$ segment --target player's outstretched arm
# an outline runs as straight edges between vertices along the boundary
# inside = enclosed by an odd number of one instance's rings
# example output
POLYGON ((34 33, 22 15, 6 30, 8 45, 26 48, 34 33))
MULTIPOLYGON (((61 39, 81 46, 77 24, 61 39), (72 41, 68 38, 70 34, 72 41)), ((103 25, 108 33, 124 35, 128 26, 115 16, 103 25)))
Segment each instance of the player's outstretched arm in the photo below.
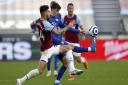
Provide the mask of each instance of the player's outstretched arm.
POLYGON ((74 25, 74 23, 72 22, 70 23, 68 24, 70 25, 63 27, 65 28, 59 29, 53 29, 52 31, 56 34, 60 34, 65 32, 69 29, 71 29, 74 25))

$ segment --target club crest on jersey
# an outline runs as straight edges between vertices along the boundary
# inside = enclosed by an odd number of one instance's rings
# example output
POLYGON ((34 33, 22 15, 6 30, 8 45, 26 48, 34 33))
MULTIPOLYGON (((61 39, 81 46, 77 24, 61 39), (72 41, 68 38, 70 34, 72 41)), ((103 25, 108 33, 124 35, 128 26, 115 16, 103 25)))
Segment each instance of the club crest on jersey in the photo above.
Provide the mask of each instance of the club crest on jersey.
POLYGON ((51 25, 56 26, 56 23, 54 22, 51 23, 53 24, 51 25))

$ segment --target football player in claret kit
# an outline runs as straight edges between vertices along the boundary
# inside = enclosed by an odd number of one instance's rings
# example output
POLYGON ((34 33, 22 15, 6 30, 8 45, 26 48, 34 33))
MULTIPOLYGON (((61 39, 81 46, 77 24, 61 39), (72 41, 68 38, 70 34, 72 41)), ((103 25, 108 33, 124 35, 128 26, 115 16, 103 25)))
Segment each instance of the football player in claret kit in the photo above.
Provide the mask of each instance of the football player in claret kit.
MULTIPOLYGON (((48 5, 42 5, 44 6, 40 6, 40 10, 41 18, 38 19, 34 21, 31 25, 32 29, 34 30, 38 30, 40 38, 41 44, 41 57, 39 63, 39 64, 36 69, 34 69, 29 72, 24 76, 22 78, 18 78, 16 81, 17 81, 17 85, 21 85, 27 80, 42 73, 43 72, 46 65, 48 61, 48 57, 49 58, 53 55, 55 55, 62 54, 66 52, 66 53, 71 50, 75 51, 76 52, 82 52, 93 51, 94 48, 95 50, 95 42, 93 42, 91 46, 87 48, 81 47, 82 48, 75 46, 73 46, 67 43, 64 45, 59 45, 53 46, 53 42, 51 37, 51 33, 57 34, 59 35, 65 32, 70 28, 74 26, 74 22, 73 24, 72 22, 68 24, 69 25, 63 28, 64 29, 57 30, 57 28, 56 27, 52 25, 47 21, 50 16, 50 13, 48 9, 49 9, 48 5), (33 24, 34 22, 34 26, 33 24)), ((65 69, 61 71, 60 69, 60 72, 62 75, 57 75, 60 76, 56 78, 62 77, 62 76, 68 66, 68 65, 65 64, 63 66, 65 69)), ((61 85, 60 81, 55 81, 54 85, 61 85)), ((64 64, 66 62, 65 56, 64 58, 63 56, 63 61, 65 58, 65 60, 64 64)), ((61 41, 60 39, 59 41, 61 41)))
MULTIPOLYGON (((80 18, 75 14, 74 13, 74 7, 73 3, 68 3, 67 8, 67 10, 68 14, 64 16, 63 20, 62 18, 63 24, 64 22, 67 26, 70 22, 74 21, 72 22, 76 22, 75 23, 74 29, 82 29, 83 31, 83 27, 80 22, 80 18)), ((65 40, 71 43, 75 46, 80 46, 79 41, 79 37, 78 33, 69 31, 66 31, 65 36, 65 40)), ((73 52, 73 55, 75 59, 79 62, 84 64, 85 69, 89 68, 88 67, 88 64, 86 60, 84 61, 86 62, 82 61, 82 59, 81 54, 76 52, 73 52)), ((70 75, 69 78, 69 80, 74 80, 74 75, 70 75)))
POLYGON ((48 5, 42 5, 41 7, 40 5, 40 10, 41 18, 38 19, 33 22, 33 23, 37 24, 33 26, 31 24, 32 29, 35 29, 35 27, 37 31, 38 30, 40 38, 41 44, 40 49, 41 53, 41 57, 38 65, 37 68, 34 69, 30 71, 24 76, 22 78, 18 78, 16 81, 16 83, 17 85, 21 85, 27 80, 32 78, 32 77, 40 75, 44 70, 47 64, 48 60, 48 58, 49 58, 53 55, 55 54, 56 55, 61 53, 62 54, 70 50, 72 50, 72 46, 70 45, 59 45, 53 46, 52 38, 51 37, 51 33, 53 32, 57 34, 62 33, 60 32, 64 32, 70 27, 72 27, 72 23, 71 22, 69 26, 68 24, 68 27, 58 31, 54 29, 56 29, 56 27, 55 27, 48 22, 47 20, 50 16, 50 13, 48 5))

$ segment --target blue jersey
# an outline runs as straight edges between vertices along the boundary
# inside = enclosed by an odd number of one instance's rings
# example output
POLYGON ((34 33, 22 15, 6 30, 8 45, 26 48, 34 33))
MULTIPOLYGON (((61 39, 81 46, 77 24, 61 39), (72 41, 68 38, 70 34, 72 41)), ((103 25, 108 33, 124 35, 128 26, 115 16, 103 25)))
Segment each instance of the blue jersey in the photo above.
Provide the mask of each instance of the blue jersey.
MULTIPOLYGON (((48 21, 55 27, 57 28, 55 29, 61 28, 62 29, 67 26, 66 25, 66 24, 63 23, 61 18, 61 14, 56 15, 58 16, 50 16, 49 20, 48 21)), ((62 41, 62 37, 64 33, 58 34, 54 34, 53 32, 51 36, 52 36, 53 43, 54 45, 58 45, 62 43, 58 43, 62 41)), ((71 27, 72 28, 67 29, 70 31, 79 33, 80 31, 71 27)))
MULTIPOLYGON (((61 29, 65 27, 66 25, 62 23, 61 16, 60 14, 56 16, 50 16, 49 20, 48 20, 52 25, 56 27, 56 29, 61 29)), ((56 34, 52 33, 52 36, 51 34, 53 41, 53 43, 56 45, 61 44, 57 42, 55 42, 59 40, 59 42, 62 40, 63 33, 59 34, 56 34)))

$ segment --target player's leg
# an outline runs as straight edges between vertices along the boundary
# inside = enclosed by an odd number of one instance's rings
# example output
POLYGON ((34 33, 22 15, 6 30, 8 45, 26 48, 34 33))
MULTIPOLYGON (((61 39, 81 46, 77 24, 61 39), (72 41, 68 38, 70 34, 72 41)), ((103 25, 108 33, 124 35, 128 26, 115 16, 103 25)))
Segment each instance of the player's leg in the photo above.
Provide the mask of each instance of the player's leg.
POLYGON ((60 81, 66 70, 66 69, 65 65, 62 65, 59 71, 56 79, 54 83, 54 85, 61 85, 61 82, 60 81))
MULTIPOLYGON (((83 63, 85 67, 85 64, 87 66, 85 68, 87 69, 88 67, 88 63, 84 60, 86 59, 82 58, 80 53, 73 52, 74 59, 78 61, 79 63, 83 63)), ((67 80, 74 80, 75 78, 75 76, 70 73, 69 75, 69 79, 67 80)))
MULTIPOLYGON (((61 85, 60 79, 61 79, 64 74, 66 70, 66 68, 69 68, 69 60, 68 62, 66 57, 63 56, 65 55, 61 56, 63 55, 59 55, 59 59, 62 60, 63 65, 60 69, 58 73, 57 78, 54 83, 54 85, 61 85)), ((72 45, 70 48, 70 45, 61 45, 60 48, 60 53, 65 52, 71 50, 72 47, 72 45), (69 46, 69 47, 68 48, 68 46, 69 46)), ((80 72, 78 71, 75 72, 75 71, 72 73, 77 74, 77 72, 80 72)), ((71 52, 72 52, 73 51, 71 51, 71 52)))
MULTIPOLYGON (((54 85, 61 85, 60 79, 61 79, 65 72, 67 67, 68 67, 66 58, 64 58, 65 54, 64 53, 72 49, 72 46, 68 45, 57 45, 56 48, 57 49, 53 51, 55 51, 59 49, 59 53, 60 53, 58 56, 59 59, 62 60, 63 65, 64 64, 60 69, 58 73, 57 78, 54 83, 54 85)), ((57 52, 54 53, 57 54, 57 52)))
MULTIPOLYGON (((73 52, 75 53, 73 53, 75 58, 78 62, 83 63, 83 64, 86 70, 87 68, 88 70, 88 63, 86 59, 82 57, 81 57, 79 53, 73 52)), ((96 38, 94 36, 92 43, 90 47, 91 49, 90 48, 91 52, 95 52, 96 50, 96 39, 95 41, 96 38)))
POLYGON ((24 76, 21 78, 17 79, 17 85, 21 85, 27 80, 32 78, 33 77, 37 76, 43 72, 46 66, 47 62, 42 60, 41 62, 40 60, 38 67, 37 68, 30 71, 24 76))
POLYGON ((64 52, 62 53, 67 52, 65 53, 68 60, 69 60, 68 69, 71 74, 75 75, 79 75, 79 74, 83 73, 83 71, 78 69, 75 69, 73 59, 72 51, 71 51, 73 47, 73 46, 69 44, 70 45, 61 45, 59 51, 60 49, 60 53, 64 52))
MULTIPOLYGON (((96 45, 95 36, 93 39, 90 47, 86 47, 78 46, 73 46, 73 50, 72 48, 73 51, 78 53, 87 52, 95 52, 96 50, 96 45)), ((73 44, 66 41, 61 42, 67 44, 65 45, 71 44, 71 45, 73 44)))
MULTIPOLYGON (((90 47, 83 47, 77 46, 73 46, 73 50, 72 48, 73 51, 78 53, 87 52, 95 52, 96 51, 96 47, 95 38, 94 38, 90 47)), ((69 42, 65 41, 61 41, 60 39, 56 38, 52 39, 55 41, 52 41, 56 44, 62 44, 66 45, 71 44, 69 42)))
POLYGON ((61 82, 60 81, 64 74, 68 66, 68 62, 65 56, 64 58, 64 55, 66 54, 62 54, 58 55, 59 60, 61 61, 63 65, 61 67, 58 72, 58 74, 54 83, 54 85, 61 85, 61 82))
POLYGON ((88 69, 89 65, 88 67, 88 63, 86 59, 80 56, 74 56, 75 60, 78 60, 76 61, 83 64, 85 69, 88 69))
MULTIPOLYGON (((61 80, 62 76, 63 76, 66 70, 66 68, 69 68, 69 62, 70 60, 68 60, 68 58, 64 57, 66 54, 65 55, 58 55, 58 57, 62 61, 63 64, 58 73, 57 77, 54 83, 54 85, 61 85, 60 79, 61 80)), ((71 72, 69 72, 74 74, 80 74, 81 73, 81 71, 78 70, 76 71, 76 68, 75 71, 71 72)), ((72 70, 69 70, 69 71, 72 71, 72 70)), ((71 51, 72 52, 72 51, 71 51)), ((82 72, 83 72, 83 71, 82 72)))
POLYGON ((54 83, 56 85, 61 85, 60 80, 64 74, 64 71, 65 73, 67 66, 68 68, 68 64, 66 58, 64 58, 65 54, 64 53, 72 49, 72 46, 68 45, 56 45, 52 51, 54 51, 54 53, 55 55, 60 54, 58 55, 60 59, 60 61, 61 59, 63 64, 64 64, 61 68, 57 76, 57 78, 54 83))
POLYGON ((72 50, 69 51, 65 53, 66 55, 65 56, 68 62, 68 65, 67 70, 68 70, 70 74, 75 75, 81 75, 79 74, 83 73, 83 71, 75 68, 74 64, 74 60, 72 52, 72 50))
MULTIPOLYGON (((80 63, 83 63, 86 70, 87 68, 88 70, 88 63, 86 59, 82 57, 81 58, 81 53, 73 52, 73 55, 76 61, 80 63)), ((75 47, 76 46, 80 46, 80 44, 78 43, 73 43, 75 47)))
POLYGON ((48 77, 51 76, 51 58, 49 58, 48 60, 47 67, 47 71, 48 69, 47 74, 46 76, 48 77))
POLYGON ((73 51, 78 53, 87 52, 95 52, 96 50, 96 42, 94 37, 91 45, 92 46, 85 48, 87 47, 83 47, 79 46, 81 47, 78 46, 74 46, 73 51))
MULTIPOLYGON (((76 51, 72 53, 74 54, 72 55, 76 56, 74 57, 79 63, 83 63, 83 64, 86 70, 87 68, 88 70, 88 64, 87 60, 80 56, 80 53, 75 53, 78 52, 89 52, 87 51, 95 52, 96 50, 96 46, 95 37, 92 42, 92 45, 89 47, 88 48, 82 47, 75 45, 74 44, 74 49, 72 49, 76 51)), ((71 73, 68 80, 74 80, 74 77, 71 73)))
POLYGON ((69 65, 68 69, 71 74, 71 71, 74 75, 75 74, 78 72, 83 72, 80 70, 76 70, 74 66, 74 60, 72 54, 72 50, 71 50, 67 52, 66 51, 70 49, 68 48, 72 48, 72 45, 65 43, 67 42, 61 43, 62 41, 60 39, 56 38, 55 40, 54 38, 54 43, 57 44, 64 44, 62 45, 61 45, 60 49, 60 53, 63 53, 61 51, 67 50, 64 52, 66 52, 66 56, 69 61, 69 65), (74 72, 75 72, 76 73, 74 73, 74 72))
POLYGON ((24 76, 16 80, 17 81, 17 85, 22 85, 25 81, 34 77, 37 76, 43 72, 45 68, 48 61, 48 58, 52 57, 50 56, 53 55, 53 51, 54 47, 52 47, 47 50, 43 52, 41 52, 41 56, 40 61, 36 69, 34 69, 30 71, 24 76))
POLYGON ((54 76, 57 76, 58 74, 58 68, 59 60, 57 54, 54 58, 54 76))
POLYGON ((69 72, 70 73, 75 70, 74 61, 73 55, 72 54, 72 50, 71 50, 67 52, 65 56, 68 62, 68 67, 67 68, 69 72))

